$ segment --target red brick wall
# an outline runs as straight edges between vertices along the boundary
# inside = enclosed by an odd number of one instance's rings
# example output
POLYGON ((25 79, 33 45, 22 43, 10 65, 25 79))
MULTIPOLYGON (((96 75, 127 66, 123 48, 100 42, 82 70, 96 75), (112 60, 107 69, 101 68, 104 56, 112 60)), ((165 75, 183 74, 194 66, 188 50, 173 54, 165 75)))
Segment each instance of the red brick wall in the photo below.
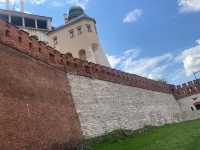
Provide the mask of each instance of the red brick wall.
POLYGON ((200 93, 200 79, 196 79, 198 80, 191 81, 187 83, 181 84, 183 85, 174 86, 173 91, 173 93, 176 99, 179 99, 190 96, 200 93))
POLYGON ((79 122, 70 93, 68 82, 66 79, 66 75, 63 71, 59 69, 32 58, 7 46, 0 44, 0 150, 27 150, 60 149, 64 149, 64 146, 71 146, 76 144, 79 140, 81 135, 79 122))
POLYGON ((126 73, 118 70, 103 66, 95 64, 75 58, 71 57, 68 55, 63 55, 58 51, 42 42, 40 42, 35 39, 29 37, 28 33, 20 30, 15 27, 0 20, 0 42, 9 46, 15 48, 19 51, 34 58, 42 61, 58 68, 66 71, 71 73, 98 79, 101 80, 108 81, 120 84, 136 87, 149 90, 167 93, 172 93, 170 85, 161 83, 162 82, 152 80, 139 76, 132 74, 126 73))

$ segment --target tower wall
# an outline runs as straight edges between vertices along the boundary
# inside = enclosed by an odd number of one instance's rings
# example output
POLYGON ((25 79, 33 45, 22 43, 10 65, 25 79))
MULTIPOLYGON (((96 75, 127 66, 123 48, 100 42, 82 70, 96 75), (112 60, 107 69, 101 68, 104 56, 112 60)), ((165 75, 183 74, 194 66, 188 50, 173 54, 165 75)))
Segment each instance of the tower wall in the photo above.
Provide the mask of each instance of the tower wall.
POLYGON ((72 53, 73 57, 78 58, 79 58, 79 51, 81 50, 85 50, 86 52, 86 56, 88 61, 106 66, 110 66, 108 61, 103 50, 102 49, 100 43, 99 44, 98 34, 96 31, 95 23, 93 21, 86 19, 84 19, 70 25, 68 25, 58 30, 48 33, 50 46, 54 47, 62 53, 64 54, 67 53, 72 53), (88 32, 86 25, 90 25, 91 27, 92 32, 88 32), (80 34, 78 34, 77 28, 80 27, 81 27, 82 31, 82 33, 80 34), (70 31, 74 30, 74 35, 71 39, 70 36, 70 31), (55 45, 53 40, 56 36, 57 40, 57 44, 55 45), (94 45, 98 47, 96 47, 94 49, 94 45))

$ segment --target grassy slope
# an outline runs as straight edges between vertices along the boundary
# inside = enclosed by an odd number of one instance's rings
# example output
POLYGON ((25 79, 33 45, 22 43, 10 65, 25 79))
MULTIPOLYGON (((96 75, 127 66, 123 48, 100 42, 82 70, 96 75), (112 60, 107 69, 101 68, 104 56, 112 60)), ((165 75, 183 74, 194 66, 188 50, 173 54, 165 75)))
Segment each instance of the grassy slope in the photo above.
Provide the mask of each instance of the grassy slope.
POLYGON ((200 150, 200 120, 197 120, 193 121, 176 124, 170 125, 168 125, 158 128, 154 128, 142 133, 138 133, 120 140, 109 140, 109 137, 105 142, 94 145, 93 148, 95 150, 200 150))

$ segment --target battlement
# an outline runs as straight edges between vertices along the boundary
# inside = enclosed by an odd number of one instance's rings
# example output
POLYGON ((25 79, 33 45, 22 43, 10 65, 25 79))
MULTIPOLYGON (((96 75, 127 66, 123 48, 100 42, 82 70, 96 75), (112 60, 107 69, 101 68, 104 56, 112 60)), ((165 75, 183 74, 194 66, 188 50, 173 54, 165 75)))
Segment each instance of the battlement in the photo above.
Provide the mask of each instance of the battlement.
POLYGON ((13 48, 21 52, 34 58, 49 64, 62 70, 66 72, 83 76, 89 77, 121 84, 135 87, 149 90, 167 93, 172 93, 171 89, 171 85, 165 84, 158 81, 151 80, 143 77, 132 74, 127 73, 114 69, 89 62, 78 59, 73 57, 69 55, 64 55, 59 52, 53 48, 47 45, 43 42, 39 41, 36 39, 29 37, 29 34, 5 22, 0 20, 0 42, 13 48))
POLYGON ((174 86, 174 88, 172 88, 172 90, 176 99, 180 99, 186 97, 196 94, 200 93, 200 79, 196 79, 198 80, 191 81, 187 83, 181 84, 183 85, 174 86))

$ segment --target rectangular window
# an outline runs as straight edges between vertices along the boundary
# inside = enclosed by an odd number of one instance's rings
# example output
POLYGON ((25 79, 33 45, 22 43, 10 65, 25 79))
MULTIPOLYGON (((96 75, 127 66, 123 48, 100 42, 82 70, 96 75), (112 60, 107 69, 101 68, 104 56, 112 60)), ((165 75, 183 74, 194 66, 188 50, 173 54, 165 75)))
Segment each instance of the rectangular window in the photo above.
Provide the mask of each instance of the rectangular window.
POLYGON ((47 21, 45 20, 37 20, 37 27, 41 29, 47 29, 47 21))
POLYGON ((82 27, 80 25, 78 28, 77 26, 78 35, 81 35, 82 33, 82 27))
POLYGON ((11 16, 11 24, 17 26, 22 26, 23 25, 22 20, 22 18, 18 16, 11 16))
POLYGON ((53 43, 54 47, 58 44, 58 40, 57 37, 54 37, 53 39, 53 43))
POLYGON ((71 38, 75 37, 74 36, 74 30, 71 30, 69 31, 70 37, 71 38))
POLYGON ((0 14, 0 19, 4 21, 9 22, 9 18, 8 15, 0 14))
POLYGON ((92 29, 90 24, 88 24, 86 25, 87 29, 88 32, 92 32, 92 29))
POLYGON ((195 109, 200 110, 200 104, 198 104, 194 106, 197 108, 195 109))
POLYGON ((35 24, 35 20, 34 19, 26 18, 25 19, 25 26, 27 27, 36 28, 35 24))

